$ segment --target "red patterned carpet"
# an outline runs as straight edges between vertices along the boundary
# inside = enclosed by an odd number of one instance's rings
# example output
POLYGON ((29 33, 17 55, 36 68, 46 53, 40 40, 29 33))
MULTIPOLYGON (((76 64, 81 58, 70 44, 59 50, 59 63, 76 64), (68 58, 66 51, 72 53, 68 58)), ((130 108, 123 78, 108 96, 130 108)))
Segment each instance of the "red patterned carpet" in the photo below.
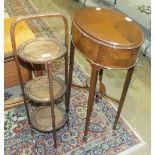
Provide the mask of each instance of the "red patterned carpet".
MULTIPOLYGON (((61 155, 64 154, 92 154, 96 155, 103 154, 117 154, 122 152, 127 151, 135 147, 142 146, 143 143, 136 135, 121 117, 120 119, 116 131, 112 131, 112 127, 116 113, 116 112, 109 102, 106 100, 102 100, 96 99, 94 105, 93 112, 91 118, 91 124, 89 128, 88 140, 85 144, 82 139, 83 137, 87 103, 88 91, 86 90, 77 89, 73 88, 72 90, 71 97, 70 112, 69 116, 70 120, 70 130, 69 132, 67 126, 65 126, 57 132, 57 141, 58 145, 57 154, 61 155)), ((24 106, 22 106, 5 112, 5 154, 21 155, 26 154, 30 155, 36 152, 40 155, 47 154, 45 155, 50 155, 55 153, 53 142, 52 133, 48 134, 43 134, 35 130, 34 139, 32 139, 29 128, 24 106), (35 138, 36 143, 33 142, 35 138)), ((75 62, 74 69, 74 81, 77 81, 84 85, 88 77, 79 65, 75 62)), ((58 105, 64 108, 64 104, 63 101, 58 105)), ((35 110, 35 106, 30 106, 30 110, 35 110)), ((64 75, 63 70, 60 74, 64 75)))

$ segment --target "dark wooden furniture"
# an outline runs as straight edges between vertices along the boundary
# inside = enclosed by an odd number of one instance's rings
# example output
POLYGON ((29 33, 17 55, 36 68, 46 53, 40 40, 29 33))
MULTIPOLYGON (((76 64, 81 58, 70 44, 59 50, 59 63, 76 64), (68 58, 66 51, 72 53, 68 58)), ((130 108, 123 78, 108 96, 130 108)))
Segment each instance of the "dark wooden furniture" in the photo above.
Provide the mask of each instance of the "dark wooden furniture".
POLYGON ((24 100, 24 103, 29 123, 32 133, 33 137, 33 132, 32 127, 39 131, 44 132, 53 132, 54 147, 57 148, 56 137, 56 130, 58 130, 65 125, 66 122, 68 122, 68 113, 69 109, 67 100, 66 96, 68 81, 68 44, 69 36, 68 23, 66 17, 62 14, 58 13, 54 14, 50 14, 36 15, 32 15, 19 18, 13 22, 10 32, 11 32, 11 37, 12 47, 15 57, 16 65, 19 79, 24 100), (18 49, 16 48, 15 31, 16 25, 21 22, 27 20, 31 20, 44 18, 46 17, 59 18, 63 20, 64 24, 65 36, 65 43, 64 43, 56 38, 38 38, 29 40, 21 44, 18 49), (28 63, 32 65, 46 65, 48 73, 44 75, 35 77, 28 82, 24 85, 23 77, 22 76, 20 66, 20 60, 28 63), (60 78, 55 76, 53 70, 53 62, 61 58, 65 58, 65 72, 64 81, 60 78), (39 105, 42 103, 42 106, 40 106, 33 111, 30 116, 29 111, 27 104, 27 99, 28 99, 39 105), (66 113, 60 106, 56 105, 56 101, 64 95, 65 93, 65 97, 66 113))
MULTIPOLYGON (((11 25, 15 19, 12 17, 4 19, 4 88, 6 88, 14 86, 19 85, 18 75, 15 62, 14 56, 12 51, 10 35, 10 29, 11 25)), ((31 39, 35 38, 35 36, 26 23, 26 22, 22 21, 17 27, 15 33, 16 35, 17 47, 22 43, 29 39, 31 39)), ((32 76, 30 71, 30 67, 27 63, 23 62, 21 62, 21 70, 23 78, 23 81, 26 82, 30 80, 31 76, 32 76)))
MULTIPOLYGON (((15 61, 13 56, 12 55, 9 57, 5 57, 4 62, 4 88, 7 88, 12 87, 18 85, 19 85, 18 73, 17 73, 15 61)), ((23 65, 21 65, 21 71, 24 78, 23 81, 25 82, 29 81, 31 76, 32 76, 31 73, 32 72, 29 72, 27 64, 22 62, 23 65)))
MULTIPOLYGON (((95 90, 97 80, 98 72, 101 80, 103 73, 103 69, 126 69, 128 70, 125 81, 121 97, 119 101, 119 105, 116 117, 114 124, 113 129, 115 129, 121 112, 130 81, 134 68, 138 59, 138 51, 144 40, 144 36, 142 31, 137 24, 128 17, 123 14, 107 8, 101 8, 89 7, 78 10, 73 16, 72 19, 72 29, 71 31, 72 35, 72 39, 70 47, 70 64, 69 75, 68 96, 70 96, 72 77, 73 66, 74 56, 74 49, 76 48, 90 63, 92 70, 91 72, 90 83, 88 102, 86 121, 85 125, 84 138, 86 138, 90 122, 90 117, 93 109, 95 90)), ((100 91, 103 91, 103 84, 100 91)))

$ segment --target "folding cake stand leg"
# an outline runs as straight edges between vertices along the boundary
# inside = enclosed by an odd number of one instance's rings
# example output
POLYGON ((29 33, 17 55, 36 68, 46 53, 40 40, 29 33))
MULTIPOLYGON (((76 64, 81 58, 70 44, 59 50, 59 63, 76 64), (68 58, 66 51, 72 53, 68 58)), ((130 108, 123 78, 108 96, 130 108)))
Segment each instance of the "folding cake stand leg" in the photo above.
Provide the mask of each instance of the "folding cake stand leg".
POLYGON ((36 143, 34 137, 34 133, 30 118, 29 111, 28 109, 26 96, 24 92, 24 86, 22 77, 20 68, 19 61, 15 52, 15 58, 16 66, 18 74, 20 85, 22 93, 24 100, 24 104, 26 111, 26 115, 28 120, 30 132, 31 136, 32 136, 33 142, 35 145, 36 148, 36 143))
MULTIPOLYGON (((68 55, 68 51, 65 55, 65 80, 66 86, 68 86, 68 55)), ((67 90, 65 94, 65 102, 67 117, 67 125, 69 129, 69 104, 67 103, 69 103, 67 98, 68 96, 67 91, 68 93, 68 87, 67 88, 67 90)))
POLYGON ((53 133, 54 147, 57 148, 56 132, 55 121, 54 105, 53 88, 53 80, 52 67, 52 63, 50 62, 48 62, 48 71, 49 85, 50 98, 51 108, 51 115, 52 121, 53 133))

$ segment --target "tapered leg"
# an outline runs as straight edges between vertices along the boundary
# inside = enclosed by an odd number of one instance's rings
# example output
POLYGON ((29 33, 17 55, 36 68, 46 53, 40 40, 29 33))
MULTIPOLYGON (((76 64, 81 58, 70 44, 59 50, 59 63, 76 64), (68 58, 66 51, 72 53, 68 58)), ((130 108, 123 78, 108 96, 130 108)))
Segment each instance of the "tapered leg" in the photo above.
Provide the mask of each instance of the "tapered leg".
POLYGON ((54 103, 53 90, 53 79, 52 68, 52 64, 50 61, 48 64, 48 71, 49 85, 50 98, 51 106, 51 115, 52 121, 53 133, 54 147, 57 148, 56 135, 55 119, 54 107, 54 103))
POLYGON ((99 74, 99 79, 101 82, 103 75, 103 69, 100 69, 99 74))
POLYGON ((115 0, 114 3, 115 5, 117 0, 115 0))
POLYGON ((102 82, 103 73, 103 69, 100 69, 99 72, 99 89, 96 93, 96 98, 98 98, 98 99, 105 95, 105 89, 106 91, 104 84, 102 82))
POLYGON ((65 94, 65 102, 67 117, 67 124, 69 128, 69 110, 68 97, 67 99, 68 95, 67 92, 68 94, 68 51, 67 54, 65 56, 65 81, 67 88, 67 90, 65 94))
POLYGON ((127 92, 130 82, 134 68, 135 67, 133 67, 129 69, 127 73, 124 85, 122 93, 120 100, 120 101, 117 113, 115 120, 114 127, 113 125, 113 130, 117 129, 116 128, 116 126, 118 122, 120 115, 124 102, 127 92))
POLYGON ((100 69, 99 74, 99 90, 101 95, 104 96, 106 93, 106 89, 102 81, 103 73, 104 70, 102 69, 100 69))
POLYGON ((84 142, 87 138, 87 135, 90 122, 90 117, 92 112, 94 101, 95 90, 96 86, 98 71, 95 65, 93 63, 91 67, 92 67, 91 75, 90 84, 89 92, 88 103, 87 109, 86 120, 85 126, 84 137, 84 142))

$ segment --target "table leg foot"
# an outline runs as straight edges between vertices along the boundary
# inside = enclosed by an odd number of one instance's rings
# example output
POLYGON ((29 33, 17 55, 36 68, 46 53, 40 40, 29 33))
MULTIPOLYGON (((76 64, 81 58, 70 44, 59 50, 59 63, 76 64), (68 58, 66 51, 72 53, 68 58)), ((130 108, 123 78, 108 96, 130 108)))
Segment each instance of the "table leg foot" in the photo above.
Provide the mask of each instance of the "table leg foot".
POLYGON ((114 125, 113 128, 113 130, 116 130, 116 125, 114 125))
POLYGON ((57 148, 57 144, 55 142, 54 144, 54 148, 56 149, 57 148))
MULTIPOLYGON (((69 116, 66 117, 68 117, 67 120, 66 125, 67 123, 68 131, 70 129, 69 122, 69 116)), ((68 113, 68 115, 69 115, 69 114, 68 113)))
POLYGON ((83 136, 83 141, 86 142, 87 140, 87 136, 83 136))

